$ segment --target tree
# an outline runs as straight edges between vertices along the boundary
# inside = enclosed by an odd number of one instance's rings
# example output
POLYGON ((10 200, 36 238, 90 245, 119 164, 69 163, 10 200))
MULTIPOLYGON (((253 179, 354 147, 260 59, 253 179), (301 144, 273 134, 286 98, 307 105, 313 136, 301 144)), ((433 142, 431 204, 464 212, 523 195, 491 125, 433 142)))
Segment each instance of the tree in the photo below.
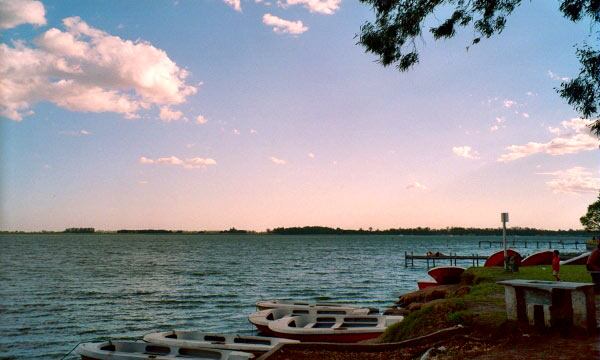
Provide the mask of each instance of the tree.
POLYGON ((581 224, 583 225, 586 230, 591 231, 600 231, 600 194, 598 200, 588 206, 586 215, 582 216, 580 219, 581 224))
MULTIPOLYGON (((468 47, 480 42, 482 38, 488 38, 502 32, 511 13, 521 4, 522 0, 359 0, 372 6, 376 16, 375 22, 367 22, 360 28, 359 42, 367 51, 376 55, 383 66, 395 65, 400 71, 406 71, 419 62, 419 55, 415 40, 422 35, 425 19, 437 9, 444 7, 454 8, 451 15, 437 26, 429 29, 435 40, 451 38, 455 35, 458 28, 471 25, 477 34, 468 47)), ((600 138, 600 52, 584 42, 577 48, 577 56, 582 66, 578 76, 561 84, 558 93, 584 118, 593 120, 591 130, 600 138)), ((594 24, 600 23, 600 0, 560 0, 560 10, 567 19, 576 22, 589 17, 594 24)), ((600 32, 596 32, 596 38, 600 41, 600 32)))

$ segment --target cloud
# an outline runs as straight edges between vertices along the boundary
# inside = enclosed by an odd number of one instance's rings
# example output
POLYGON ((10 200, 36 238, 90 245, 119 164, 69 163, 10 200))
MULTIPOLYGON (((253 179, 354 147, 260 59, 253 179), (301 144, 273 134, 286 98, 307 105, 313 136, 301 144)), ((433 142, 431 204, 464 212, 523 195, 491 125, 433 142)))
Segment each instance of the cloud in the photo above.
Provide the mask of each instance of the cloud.
POLYGON ((474 150, 469 146, 459 146, 457 147, 453 147, 452 150, 455 155, 465 158, 470 159, 478 159, 480 158, 478 152, 474 150))
POLYGON ((207 123, 208 121, 204 116, 200 115, 198 115, 195 120, 196 123, 202 125, 207 123))
POLYGON ((153 46, 149 42, 125 40, 89 26, 77 16, 63 19, 64 31, 54 28, 48 30, 34 40, 35 47, 27 47, 24 42, 17 41, 11 46, 0 43, 0 115, 19 122, 25 116, 32 114, 31 107, 37 102, 48 101, 68 110, 86 112, 113 112, 122 114, 127 118, 139 117, 138 111, 154 106, 164 106, 180 104, 197 91, 196 87, 185 84, 189 73, 175 64, 164 51, 153 46))
POLYGON ((67 136, 75 136, 73 137, 82 136, 87 136, 92 134, 92 133, 84 129, 83 129, 79 131, 64 131, 60 133, 67 136))
POLYGON ((341 0, 286 0, 284 6, 298 5, 302 5, 306 8, 312 13, 316 13, 329 15, 333 14, 338 10, 340 6, 341 0))
POLYGON ((406 186, 406 189, 426 190, 427 190, 427 186, 424 185, 417 181, 414 182, 406 186))
POLYGON ((252 135, 258 134, 258 131, 254 129, 251 129, 249 130, 250 134, 254 134, 252 135))
POLYGON ((223 0, 225 3, 234 9, 239 12, 241 12, 241 1, 239 0, 223 0))
POLYGON ((300 20, 296 21, 291 21, 282 19, 268 13, 264 15, 262 20, 264 24, 268 26, 272 26, 275 33, 286 33, 294 35, 298 35, 303 33, 307 31, 308 29, 300 20))
POLYGON ((576 153, 583 151, 594 150, 598 148, 599 144, 598 139, 591 135, 587 126, 592 121, 576 118, 560 122, 564 130, 558 128, 548 127, 549 131, 558 136, 545 143, 533 142, 529 142, 524 145, 511 145, 506 148, 507 153, 501 155, 498 159, 499 162, 508 162, 535 154, 539 153, 543 153, 555 156, 560 155, 576 153))
POLYGON ((22 24, 44 25, 46 24, 45 11, 44 5, 39 1, 25 0, 0 0, 0 29, 10 29, 22 24))
POLYGON ((183 113, 181 111, 173 110, 167 106, 164 106, 160 108, 159 118, 163 121, 166 122, 170 122, 179 120, 183 117, 183 113))
POLYGON ((270 159, 274 164, 281 165, 286 165, 287 163, 287 161, 273 156, 271 156, 270 159))
POLYGON ((503 124, 506 122, 504 121, 506 121, 504 117, 496 117, 495 122, 490 128, 490 132, 494 132, 500 129, 500 128, 504 128, 507 126, 503 124))
POLYGON ((186 169, 190 169, 205 168, 208 166, 215 165, 217 164, 215 160, 211 158, 205 158, 197 157, 185 159, 181 159, 175 156, 156 158, 158 159, 152 159, 143 156, 139 158, 139 163, 146 165, 165 165, 180 166, 186 169))
POLYGON ((548 76, 553 80, 561 81, 563 82, 571 80, 569 79, 571 78, 567 77, 560 76, 554 73, 550 70, 548 70, 548 76))
POLYGON ((600 189, 600 177, 594 177, 594 174, 590 171, 583 167, 574 167, 569 169, 552 172, 542 173, 537 173, 540 175, 544 175, 553 176, 553 178, 545 183, 555 193, 597 193, 600 189))
POLYGON ((239 135, 242 133, 238 130, 240 129, 234 128, 232 131, 233 134, 235 135, 239 135))
POLYGON ((523 112, 521 115, 525 118, 529 118, 531 116, 527 113, 523 112))
POLYGON ((313 159, 315 158, 315 154, 311 152, 307 154, 308 157, 312 159, 313 159))
POLYGON ((517 105, 517 102, 512 100, 507 99, 503 101, 503 106, 507 108, 511 108, 516 105, 517 105))

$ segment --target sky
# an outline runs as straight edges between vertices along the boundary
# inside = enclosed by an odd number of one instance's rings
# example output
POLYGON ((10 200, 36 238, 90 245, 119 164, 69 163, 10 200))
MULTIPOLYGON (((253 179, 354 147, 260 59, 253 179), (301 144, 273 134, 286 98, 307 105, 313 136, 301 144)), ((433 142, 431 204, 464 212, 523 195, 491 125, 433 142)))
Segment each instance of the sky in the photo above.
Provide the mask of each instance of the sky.
MULTIPOLYGON (((194 230, 237 228, 259 230, 283 226, 317 225, 350 228, 444 227, 448 226, 499 227, 501 212, 510 212, 510 225, 555 229, 580 228, 579 220, 600 190, 598 139, 589 133, 585 121, 554 91, 562 82, 577 75, 579 67, 573 46, 590 37, 590 22, 571 23, 560 15, 557 1, 524 2, 511 16, 503 33, 466 49, 475 35, 472 29, 461 30, 454 39, 436 42, 425 32, 420 43, 421 61, 407 73, 383 67, 356 42, 361 25, 375 16, 369 7, 354 0, 288 0, 68 1, 0 0, 0 230, 61 230, 67 227, 93 227, 104 230, 155 228, 194 230)), ((434 26, 443 15, 427 20, 434 26)))

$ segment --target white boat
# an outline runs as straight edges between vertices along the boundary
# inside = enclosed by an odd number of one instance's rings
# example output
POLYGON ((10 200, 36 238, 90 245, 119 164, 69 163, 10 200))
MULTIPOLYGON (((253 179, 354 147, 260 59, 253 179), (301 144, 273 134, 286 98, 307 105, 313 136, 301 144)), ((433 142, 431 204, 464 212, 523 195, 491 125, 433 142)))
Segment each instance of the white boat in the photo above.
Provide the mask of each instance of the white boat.
POLYGON ((388 326, 399 322, 403 320, 404 316, 362 315, 302 315, 284 317, 268 324, 269 329, 274 336, 298 340, 302 342, 323 342, 346 343, 353 343, 374 338, 382 334, 388 326))
POLYGON ((250 353, 217 349, 193 348, 161 345, 144 342, 134 341, 107 341, 109 342, 86 343, 81 344, 76 348, 75 352, 80 355, 83 360, 142 360, 152 359, 161 360, 177 360, 183 358, 190 360, 244 360, 253 359, 254 355, 250 353))
POLYGON ((272 333, 268 326, 269 323, 288 316, 311 315, 324 315, 367 315, 370 309, 366 308, 343 309, 338 307, 331 308, 329 307, 296 308, 292 307, 282 307, 280 308, 273 308, 259 311, 249 315, 248 319, 257 329, 262 335, 272 336, 272 333))
POLYGON ((309 302, 297 301, 275 300, 261 300, 256 302, 256 307, 258 311, 269 309, 284 308, 291 308, 301 310, 306 310, 314 308, 323 308, 332 310, 336 309, 341 310, 355 311, 355 313, 375 314, 379 312, 377 309, 360 307, 348 305, 332 303, 318 302, 313 303, 309 302))
POLYGON ((196 331, 176 331, 159 332, 145 335, 143 340, 155 344, 188 348, 209 348, 248 352, 258 355, 267 352, 280 343, 298 343, 294 340, 274 338, 270 337, 238 335, 232 334, 219 334, 196 331))

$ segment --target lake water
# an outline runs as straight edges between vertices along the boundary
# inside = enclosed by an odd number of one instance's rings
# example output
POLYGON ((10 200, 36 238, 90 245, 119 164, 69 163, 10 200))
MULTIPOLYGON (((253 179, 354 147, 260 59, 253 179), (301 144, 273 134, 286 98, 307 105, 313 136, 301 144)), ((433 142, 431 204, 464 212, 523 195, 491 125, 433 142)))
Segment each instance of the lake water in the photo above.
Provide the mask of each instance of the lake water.
MULTIPOLYGON (((304 299, 347 303, 384 308, 392 304, 400 294, 416 289, 416 280, 427 277, 423 263, 414 268, 404 268, 404 251, 422 254, 431 251, 486 255, 498 249, 478 248, 478 240, 489 240, 493 238, 469 236, 297 236, 219 235, 105 235, 51 234, 47 235, 0 235, 0 359, 60 359, 80 342, 119 338, 136 339, 149 332, 170 330, 174 328, 236 333, 254 333, 246 317, 254 310, 254 303, 260 299, 304 299)), ((549 240, 544 237, 530 237, 535 240, 549 240)), ((569 241, 587 239, 571 237, 569 241)), ((536 251, 530 248, 522 253, 536 251)))

